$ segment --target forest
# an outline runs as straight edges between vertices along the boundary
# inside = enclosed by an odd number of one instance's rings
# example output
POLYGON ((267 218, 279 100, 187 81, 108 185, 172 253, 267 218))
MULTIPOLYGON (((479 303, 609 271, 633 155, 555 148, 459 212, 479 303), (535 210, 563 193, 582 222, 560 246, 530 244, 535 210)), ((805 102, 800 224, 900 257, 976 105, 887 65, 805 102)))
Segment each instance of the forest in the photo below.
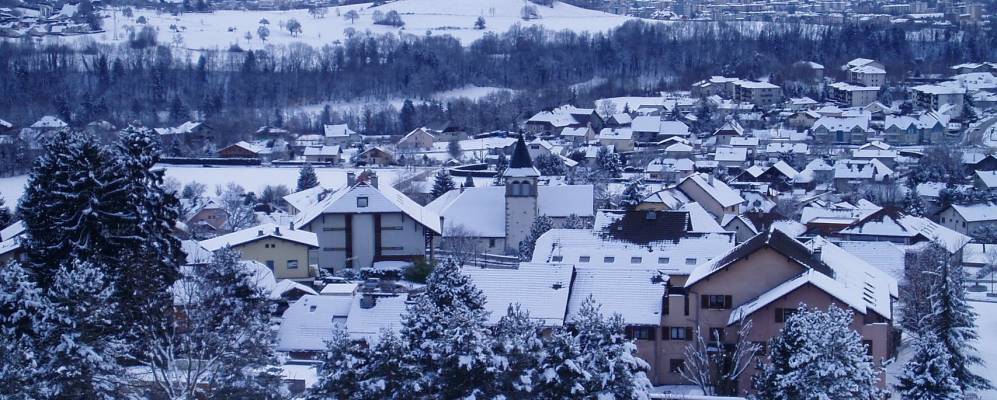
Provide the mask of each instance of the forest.
POLYGON ((714 74, 782 82, 795 61, 806 60, 825 64, 828 75, 852 57, 873 57, 883 61, 894 81, 911 74, 944 73, 954 63, 995 59, 997 36, 993 31, 975 30, 911 32, 895 27, 871 24, 849 24, 827 27, 786 24, 750 29, 719 23, 658 24, 633 21, 606 33, 591 34, 516 27, 502 34, 490 34, 466 46, 446 35, 374 35, 357 31, 342 43, 331 43, 318 48, 302 44, 269 47, 260 51, 244 51, 236 46, 224 51, 193 52, 172 47, 151 28, 136 32, 127 44, 39 45, 28 40, 0 42, 0 117, 24 127, 43 115, 51 113, 79 127, 99 119, 121 126, 136 122, 149 126, 171 125, 191 119, 204 119, 233 140, 267 123, 305 132, 316 131, 325 123, 344 122, 367 134, 398 134, 426 123, 448 121, 474 132, 515 128, 515 124, 538 110, 569 103, 585 106, 600 97, 653 94, 660 90, 685 89, 691 83, 714 74), (370 99, 415 99, 407 117, 385 103, 372 102, 360 110, 343 111, 328 107, 312 116, 299 107, 330 101, 370 99), (435 93, 469 85, 504 87, 515 90, 474 100, 455 100, 447 103, 417 101, 435 93))

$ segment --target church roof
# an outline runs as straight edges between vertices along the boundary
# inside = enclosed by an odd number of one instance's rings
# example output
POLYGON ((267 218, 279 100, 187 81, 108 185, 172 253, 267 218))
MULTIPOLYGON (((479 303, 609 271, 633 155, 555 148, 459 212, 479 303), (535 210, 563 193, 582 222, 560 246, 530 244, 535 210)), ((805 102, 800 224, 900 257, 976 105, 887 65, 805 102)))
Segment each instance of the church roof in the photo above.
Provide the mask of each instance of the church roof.
POLYGON ((525 176, 540 176, 539 171, 534 168, 526 143, 522 135, 517 140, 515 146, 509 165, 503 175, 508 176, 522 177, 525 176))

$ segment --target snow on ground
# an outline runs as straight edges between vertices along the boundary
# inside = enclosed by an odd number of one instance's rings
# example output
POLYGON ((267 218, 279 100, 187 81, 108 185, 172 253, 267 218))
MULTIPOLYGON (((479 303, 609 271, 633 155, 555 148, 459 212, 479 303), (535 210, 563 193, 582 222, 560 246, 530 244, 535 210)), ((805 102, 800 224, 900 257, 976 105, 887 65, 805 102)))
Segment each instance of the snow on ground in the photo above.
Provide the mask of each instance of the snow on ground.
MULTIPOLYGON (((364 106, 371 104, 384 104, 389 105, 397 109, 401 108, 405 99, 398 97, 394 97, 386 99, 378 99, 370 98, 353 100, 348 102, 326 102, 306 105, 294 108, 295 110, 313 114, 319 114, 326 104, 330 105, 333 110, 340 112, 350 111, 357 112, 361 111, 364 106)), ((463 97, 472 100, 477 100, 491 94, 505 91, 514 92, 514 90, 505 88, 484 86, 469 85, 464 87, 436 93, 431 96, 432 100, 437 100, 442 102, 463 97)), ((419 100, 413 99, 417 104, 419 100)))
POLYGON ((171 25, 177 26, 183 38, 181 47, 192 49, 226 49, 232 44, 237 44, 245 49, 259 49, 268 44, 285 44, 300 42, 318 46, 345 39, 348 27, 358 32, 369 31, 376 34, 387 33, 425 35, 428 31, 435 35, 447 34, 458 38, 465 46, 489 32, 504 32, 517 23, 524 26, 541 25, 551 30, 604 31, 617 27, 632 18, 577 7, 559 2, 555 3, 552 8, 537 6, 541 19, 524 21, 519 17, 523 2, 516 0, 401 0, 376 7, 366 4, 331 7, 324 18, 313 18, 304 9, 281 11, 222 10, 210 14, 188 13, 177 16, 144 9, 134 10, 134 18, 125 18, 119 12, 116 18, 105 19, 105 33, 70 37, 45 37, 45 41, 76 40, 91 38, 99 42, 119 42, 127 40, 129 28, 137 30, 142 26, 134 21, 142 15, 159 31, 158 40, 163 43, 171 43, 175 33, 169 29, 171 25), (376 9, 384 13, 393 10, 400 14, 405 25, 399 28, 373 24, 372 15, 376 9), (293 36, 281 26, 293 17, 302 24, 302 33, 293 36), (262 18, 269 20, 270 37, 265 42, 260 41, 256 33, 262 18), (479 15, 486 19, 486 29, 480 30, 473 29, 474 22, 479 15), (360 17, 352 22, 343 17, 350 10, 358 11, 360 17), (247 41, 244 36, 247 31, 254 37, 247 41))
MULTIPOLYGON (((215 167, 191 166, 180 166, 164 165, 166 178, 176 178, 182 185, 194 181, 207 185, 207 195, 215 195, 216 186, 223 187, 231 181, 242 186, 247 190, 260 194, 265 185, 286 185, 293 191, 296 185, 298 174, 298 167, 219 166, 215 167)), ((22 194, 27 180, 27 174, 19 176, 0 178, 0 193, 10 207, 14 207, 22 194)), ((322 185, 328 187, 338 187, 345 184, 347 171, 361 172, 361 169, 354 169, 315 167, 316 173, 322 185)), ((392 184, 399 173, 399 168, 378 168, 373 170, 378 174, 379 182, 392 184)))

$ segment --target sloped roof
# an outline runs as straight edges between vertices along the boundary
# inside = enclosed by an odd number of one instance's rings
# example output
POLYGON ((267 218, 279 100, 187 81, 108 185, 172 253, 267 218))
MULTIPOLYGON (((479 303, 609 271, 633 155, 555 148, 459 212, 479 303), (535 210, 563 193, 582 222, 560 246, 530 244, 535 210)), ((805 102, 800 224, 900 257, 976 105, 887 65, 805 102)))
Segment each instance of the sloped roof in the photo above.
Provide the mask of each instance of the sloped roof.
POLYGON ((531 157, 522 134, 517 139, 508 167, 503 173, 504 176, 514 177, 535 176, 540 176, 539 171, 533 166, 531 157))
POLYGON ((719 179, 713 179, 712 184, 705 179, 699 174, 693 174, 683 179, 682 183, 691 181, 705 191, 711 197, 724 207, 727 207, 743 203, 744 201, 740 194, 719 179))
POLYGON ((601 308, 601 312, 605 315, 620 314, 626 325, 647 325, 660 326, 662 305, 668 278, 655 269, 629 268, 622 269, 575 266, 575 277, 568 305, 567 320, 572 322, 577 316, 582 304, 590 295, 601 308))
POLYGON ((685 287, 690 287, 696 283, 729 265, 763 248, 768 247, 793 260, 804 267, 816 270, 830 276, 834 274, 832 270, 819 259, 815 257, 807 246, 792 238, 785 233, 778 229, 772 229, 757 235, 735 247, 723 255, 695 267, 686 282, 685 287))
MULTIPOLYGON (((363 339, 372 344, 377 341, 382 330, 391 330, 396 332, 400 329, 403 316, 407 311, 408 296, 404 294, 397 294, 393 295, 379 295, 375 296, 374 306, 370 308, 361 308, 359 298, 355 298, 349 306, 349 313, 345 320, 345 329, 351 339, 363 339)), ((353 297, 341 296, 326 296, 350 299, 353 297)))
MULTIPOLYGON (((501 186, 485 186, 451 190, 428 204, 426 210, 443 216, 444 225, 444 237, 452 227, 460 226, 480 237, 492 237, 499 238, 506 237, 505 188, 501 186)), ((573 214, 582 217, 591 217, 594 212, 594 187, 590 185, 542 185, 537 188, 537 197, 538 214, 550 217, 566 217, 573 214)))
POLYGON ((438 234, 442 231, 439 215, 425 208, 387 184, 383 184, 375 188, 364 180, 351 187, 341 189, 327 196, 315 204, 302 210, 297 221, 297 226, 303 226, 311 222, 320 215, 327 213, 383 213, 400 212, 415 220, 428 229, 438 234), (367 207, 357 207, 357 197, 368 197, 367 207))
POLYGON ((339 296, 325 296, 305 295, 295 302, 284 312, 277 336, 277 351, 324 351, 327 347, 327 342, 333 339, 333 335, 337 332, 336 327, 344 327, 354 301, 353 297, 339 296))
POLYGON ((323 128, 324 136, 329 137, 348 137, 352 134, 356 134, 345 124, 337 124, 335 125, 324 125, 323 128))
POLYGON ((575 269, 569 264, 521 263, 514 274, 507 269, 466 267, 461 270, 472 279, 476 287, 482 291, 487 300, 485 308, 489 313, 488 324, 495 324, 506 314, 507 308, 511 305, 518 304, 525 310, 529 311, 531 319, 540 321, 546 326, 562 326, 568 306, 569 295, 572 291, 572 276, 575 269))
POLYGON ((968 222, 975 222, 992 221, 997 220, 997 205, 990 203, 978 203, 980 204, 964 205, 952 204, 951 206, 955 212, 956 212, 968 222))
POLYGON ((281 227, 274 224, 264 224, 254 227, 248 228, 206 240, 200 242, 201 246, 210 251, 216 251, 228 246, 237 246, 265 238, 272 238, 289 241, 313 247, 318 247, 317 235, 312 232, 297 229, 293 230, 288 226, 281 227))

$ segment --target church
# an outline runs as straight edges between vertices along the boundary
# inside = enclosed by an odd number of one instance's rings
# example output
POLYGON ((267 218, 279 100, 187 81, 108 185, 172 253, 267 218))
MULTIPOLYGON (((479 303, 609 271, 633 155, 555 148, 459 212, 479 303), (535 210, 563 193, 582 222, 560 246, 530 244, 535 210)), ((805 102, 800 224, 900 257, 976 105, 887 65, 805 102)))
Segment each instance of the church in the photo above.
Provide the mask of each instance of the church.
POLYGON ((524 138, 518 137, 508 168, 502 172, 505 186, 466 187, 449 191, 426 206, 427 211, 441 215, 443 238, 457 235, 476 238, 481 252, 495 254, 518 252, 519 243, 527 237, 534 221, 539 215, 552 218, 555 227, 561 226, 571 216, 590 221, 594 218, 594 189, 592 185, 543 184, 540 172, 534 167, 524 138))

